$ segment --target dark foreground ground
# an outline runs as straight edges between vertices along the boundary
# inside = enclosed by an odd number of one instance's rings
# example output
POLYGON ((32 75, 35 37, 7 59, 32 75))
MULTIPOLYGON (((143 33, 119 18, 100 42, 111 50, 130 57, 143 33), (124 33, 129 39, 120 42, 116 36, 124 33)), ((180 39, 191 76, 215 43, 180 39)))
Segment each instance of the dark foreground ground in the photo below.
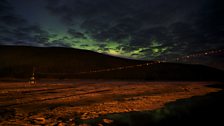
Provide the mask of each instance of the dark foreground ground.
POLYGON ((224 100, 224 88, 223 83, 217 82, 147 82, 113 81, 82 81, 78 80, 56 81, 50 80, 48 81, 39 82, 38 85, 31 85, 26 82, 0 82, 0 125, 26 125, 59 126, 73 126, 75 125, 86 126, 90 125, 97 126, 107 125, 112 126, 145 126, 182 125, 218 125, 223 124, 224 100))
MULTIPOLYGON (((116 114, 108 115, 102 118, 108 118, 114 121, 111 125, 112 126, 192 126, 196 125, 201 126, 213 126, 224 125, 224 90, 222 90, 214 93, 210 93, 206 95, 202 96, 195 96, 191 98, 185 99, 181 99, 174 102, 168 103, 163 107, 163 108, 151 111, 137 112, 133 112, 120 114, 116 114)), ((211 85, 211 87, 219 88, 224 89, 224 85, 217 84, 219 85, 211 85)), ((93 124, 96 124, 96 122, 100 123, 100 119, 92 120, 89 122, 93 124)))

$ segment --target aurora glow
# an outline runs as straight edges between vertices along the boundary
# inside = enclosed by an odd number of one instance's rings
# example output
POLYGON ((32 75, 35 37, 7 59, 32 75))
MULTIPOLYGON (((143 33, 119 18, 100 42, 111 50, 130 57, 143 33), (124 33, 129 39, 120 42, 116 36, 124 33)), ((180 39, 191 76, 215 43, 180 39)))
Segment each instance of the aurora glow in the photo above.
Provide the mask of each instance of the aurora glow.
POLYGON ((224 11, 217 0, 174 0, 170 1, 164 0, 94 0, 0 0, 0 45, 22 45, 31 46, 52 47, 50 46, 76 48, 95 51, 100 53, 104 53, 117 56, 138 59, 154 60, 180 56, 206 49, 220 48, 224 47, 224 40, 223 17, 220 13, 224 11))

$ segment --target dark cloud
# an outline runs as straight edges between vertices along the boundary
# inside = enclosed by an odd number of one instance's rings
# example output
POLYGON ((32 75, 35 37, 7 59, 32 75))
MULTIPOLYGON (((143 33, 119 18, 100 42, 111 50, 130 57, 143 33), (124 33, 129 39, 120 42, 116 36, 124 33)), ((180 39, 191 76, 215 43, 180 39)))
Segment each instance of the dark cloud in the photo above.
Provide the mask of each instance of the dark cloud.
POLYGON ((90 45, 86 44, 82 44, 82 45, 79 46, 81 47, 88 47, 90 45))
POLYGON ((65 42, 65 39, 67 38, 59 38, 61 39, 57 39, 47 43, 44 43, 45 46, 56 47, 67 47, 65 48, 71 47, 71 44, 65 42))
POLYGON ((131 52, 131 51, 139 49, 140 48, 136 46, 132 46, 129 44, 122 44, 115 49, 119 50, 123 50, 125 52, 131 52))
POLYGON ((6 16, 1 16, 0 18, 1 22, 7 25, 14 26, 20 24, 25 24, 26 21, 25 20, 14 15, 4 15, 6 16))
POLYGON ((67 23, 73 24, 77 19, 83 18, 94 19, 94 18, 101 19, 106 21, 110 21, 113 20, 119 16, 124 16, 128 13, 131 13, 131 9, 127 9, 130 7, 126 6, 126 1, 114 0, 113 1, 109 0, 94 0, 96 1, 88 0, 67 0, 66 2, 61 0, 48 0, 48 3, 47 8, 54 14, 59 15, 63 18, 61 19, 67 23))
POLYGON ((135 53, 133 54, 130 55, 132 56, 140 56, 142 54, 135 53))
POLYGON ((12 5, 11 7, 11 4, 6 0, 2 0, 0 3, 0 26, 3 25, 3 26, 5 25, 9 27, 15 27, 19 25, 23 25, 28 22, 25 21, 27 20, 25 20, 18 15, 14 13, 14 9, 12 5))
POLYGON ((155 27, 151 28, 143 29, 139 31, 134 35, 133 36, 132 40, 130 42, 131 45, 134 46, 138 46, 145 47, 149 46, 154 39, 155 39, 161 43, 167 44, 169 45, 168 43, 172 42, 171 40, 171 36, 169 34, 169 30, 165 27, 159 26, 161 27, 155 27))
POLYGON ((13 7, 7 0, 4 0, 0 2, 0 9, 1 7, 0 16, 0 21, 1 19, 0 26, 0 40, 1 44, 6 45, 24 45, 39 46, 43 46, 48 42, 50 35, 47 31, 42 29, 41 26, 37 25, 33 25, 16 13, 13 7))
POLYGON ((75 38, 81 38, 85 39, 86 38, 84 34, 80 32, 75 31, 77 30, 72 29, 68 29, 68 31, 67 31, 69 35, 70 35, 75 38))
POLYGON ((94 20, 88 19, 82 22, 84 23, 81 24, 81 28, 87 31, 85 32, 87 33, 94 34, 98 34, 103 31, 107 30, 109 27, 108 23, 105 23, 101 20, 94 20))
POLYGON ((2 16, 9 15, 13 9, 13 8, 9 3, 7 0, 1 0, 0 3, 0 16, 2 16))
POLYGON ((146 26, 151 26, 157 24, 166 24, 173 21, 184 20, 190 18, 191 13, 195 13, 205 4, 209 3, 212 0, 196 0, 198 1, 192 0, 174 0, 170 1, 162 0, 137 0, 139 1, 133 0, 95 0, 96 1, 88 0, 66 0, 68 1, 60 0, 48 0, 47 8, 54 14, 60 16, 62 20, 68 22, 72 22, 69 24, 73 24, 76 20, 80 19, 87 20, 99 20, 104 21, 109 23, 106 24, 111 24, 115 23, 120 22, 120 19, 126 17, 130 17, 136 20, 139 24, 143 24, 146 26))
MULTIPOLYGON (((70 25, 80 25, 80 27, 87 34, 100 42, 106 42, 106 40, 110 40, 122 43, 124 39, 126 39, 131 36, 128 46, 135 46, 131 48, 124 46, 124 50, 137 49, 135 48, 147 47, 151 44, 152 40, 156 38, 162 45, 171 46, 170 50, 174 51, 175 49, 184 51, 188 50, 189 51, 193 50, 192 46, 194 46, 198 49, 203 48, 208 48, 213 44, 218 46, 223 45, 223 25, 222 7, 220 5, 220 0, 174 0, 170 1, 162 0, 138 0, 140 1, 132 0, 94 0, 96 1, 88 0, 69 0, 65 2, 62 0, 48 0, 47 8, 51 13, 60 17, 65 24, 70 25)), ((82 37, 82 33, 77 33, 73 30, 75 37, 82 37)))
MULTIPOLYGON (((53 14, 59 16, 65 25, 78 25, 78 30, 68 29, 67 33, 75 38, 86 38, 85 34, 95 39, 100 42, 104 42, 108 40, 116 41, 122 43, 124 39, 126 39, 131 36, 129 43, 130 46, 140 47, 149 45, 154 37, 164 45, 170 46, 171 45, 175 47, 175 45, 192 46, 200 45, 203 42, 206 47, 211 45, 211 41, 216 40, 219 46, 223 41, 223 18, 222 13, 221 0, 174 0, 170 1, 162 0, 138 0, 140 1, 132 0, 94 0, 96 1, 88 0, 47 0, 46 7, 53 14), (80 32, 79 27, 82 32, 80 32)), ((3 0, 0 2, 1 14, 0 18, 2 25, 11 26, 17 26, 22 25, 27 21, 15 14, 14 9, 7 0, 3 0)), ((18 31, 16 36, 23 38, 29 29, 15 29, 18 31)), ((35 30, 28 33, 40 32, 37 27, 35 30)), ((40 38, 47 38, 41 36, 46 34, 41 33, 40 38)), ((30 28, 34 30, 35 28, 30 28)))
POLYGON ((0 3, 0 12, 4 12, 5 14, 6 10, 10 10, 11 8, 9 5, 8 1, 6 0, 1 0, 0 3))
MULTIPOLYGON (((3 31, 4 33, 4 36, 0 36, 0 40, 3 41, 10 43, 18 44, 18 41, 24 41, 24 45, 33 45, 40 46, 45 44, 43 43, 47 43, 49 39, 49 34, 48 32, 43 30, 38 26, 29 25, 27 26, 22 26, 16 27, 13 29, 6 32, 4 32, 6 30, 4 30, 0 31, 2 33, 3 31), (9 41, 6 41, 7 40, 9 41)), ((20 43, 21 45, 21 42, 20 43)))
POLYGON ((96 45, 100 48, 98 48, 99 51, 106 52, 110 49, 112 48, 108 48, 107 45, 108 44, 104 44, 100 43, 102 44, 98 44, 96 45))

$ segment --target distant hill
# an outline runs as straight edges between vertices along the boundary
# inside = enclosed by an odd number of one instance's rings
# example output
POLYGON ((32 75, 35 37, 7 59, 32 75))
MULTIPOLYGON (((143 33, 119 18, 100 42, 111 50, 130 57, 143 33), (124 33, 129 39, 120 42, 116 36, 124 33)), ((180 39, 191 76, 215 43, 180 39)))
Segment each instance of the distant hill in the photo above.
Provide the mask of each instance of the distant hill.
POLYGON ((55 47, 47 48, 34 47, 16 46, 0 46, 0 78, 5 78, 9 77, 14 78, 28 78, 31 74, 34 66, 36 70, 36 74, 37 78, 57 78, 61 79, 68 78, 99 79, 123 79, 146 80, 210 80, 222 80, 224 73, 223 71, 205 66, 201 65, 178 64, 176 63, 157 63, 150 65, 137 66, 139 64, 154 63, 154 61, 143 61, 120 58, 94 52, 90 51, 77 49, 67 48, 59 48, 55 47), (117 68, 122 66, 135 66, 125 69, 121 68, 121 69, 117 68), (95 70, 105 70, 100 72, 88 72, 95 70))

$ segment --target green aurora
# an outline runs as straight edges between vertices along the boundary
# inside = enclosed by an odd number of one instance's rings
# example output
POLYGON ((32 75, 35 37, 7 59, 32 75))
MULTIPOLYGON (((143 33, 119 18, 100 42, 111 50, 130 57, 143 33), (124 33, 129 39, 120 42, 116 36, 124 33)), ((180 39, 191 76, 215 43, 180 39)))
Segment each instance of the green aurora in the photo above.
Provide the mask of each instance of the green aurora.
POLYGON ((144 50, 149 50, 147 51, 151 53, 151 58, 154 59, 158 58, 159 57, 169 50, 169 47, 163 47, 161 43, 155 39, 154 39, 150 42, 151 44, 147 47, 140 47, 130 51, 124 51, 122 47, 124 43, 127 44, 128 44, 131 39, 131 36, 128 37, 120 41, 116 41, 110 40, 108 39, 103 42, 99 43, 97 40, 86 34, 84 35, 87 37, 83 38, 76 38, 70 35, 65 32, 60 32, 58 33, 53 33, 48 39, 48 44, 50 44, 54 45, 55 42, 61 42, 67 45, 72 48, 76 48, 81 49, 94 51, 95 52, 107 54, 121 57, 137 59, 143 59, 147 58, 144 56, 148 53, 144 50), (118 43, 123 43, 121 44, 118 43))

